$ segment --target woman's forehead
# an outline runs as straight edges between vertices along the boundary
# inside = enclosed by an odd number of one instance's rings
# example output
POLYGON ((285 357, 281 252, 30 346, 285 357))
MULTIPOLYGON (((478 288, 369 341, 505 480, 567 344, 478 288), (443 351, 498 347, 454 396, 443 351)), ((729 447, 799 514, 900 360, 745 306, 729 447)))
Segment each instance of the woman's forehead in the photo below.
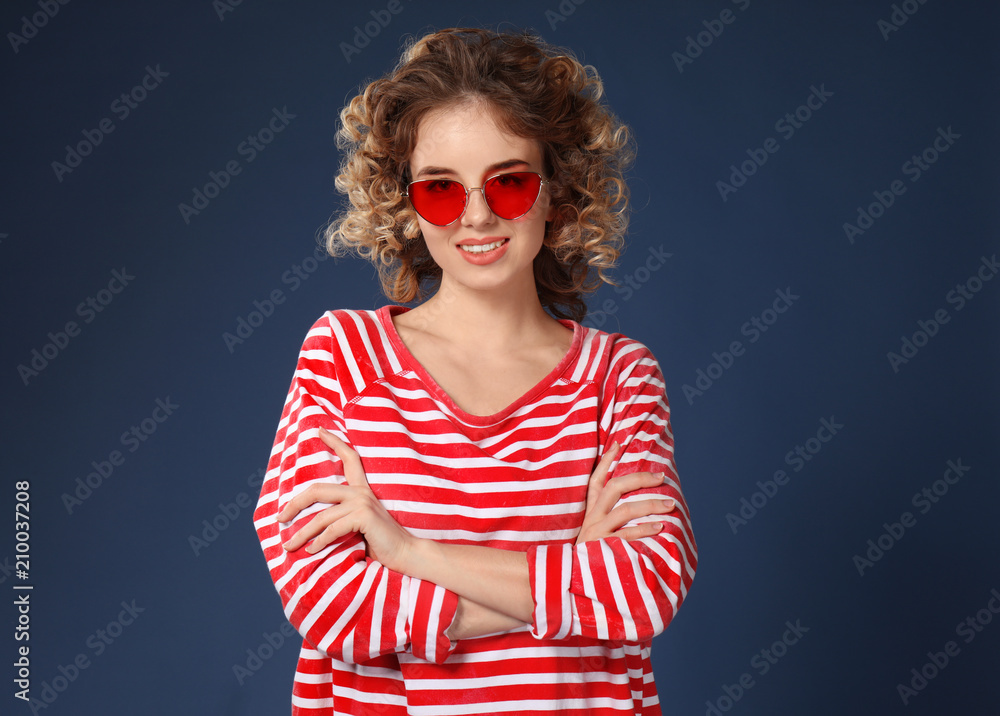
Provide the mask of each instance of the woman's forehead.
POLYGON ((417 125, 416 140, 410 159, 411 170, 418 173, 426 167, 444 168, 457 171, 485 169, 499 162, 505 162, 516 158, 532 165, 542 160, 542 151, 538 141, 513 134, 498 122, 494 112, 482 102, 464 102, 458 105, 445 107, 428 112, 417 125))

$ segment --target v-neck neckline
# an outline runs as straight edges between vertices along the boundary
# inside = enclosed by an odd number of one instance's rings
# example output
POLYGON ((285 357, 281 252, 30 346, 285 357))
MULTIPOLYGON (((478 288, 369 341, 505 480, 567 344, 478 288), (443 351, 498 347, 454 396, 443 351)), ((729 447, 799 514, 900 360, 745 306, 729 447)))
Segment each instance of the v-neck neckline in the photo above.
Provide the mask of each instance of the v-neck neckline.
POLYGON ((577 322, 566 319, 557 319, 564 326, 573 330, 572 342, 567 352, 551 371, 529 390, 503 409, 490 415, 476 415, 463 410, 434 379, 411 353, 397 332, 391 317, 410 311, 409 307, 393 305, 386 305, 376 310, 377 316, 401 364, 405 364, 416 373, 432 395, 443 404, 462 422, 478 427, 493 425, 502 421, 546 391, 575 361, 580 351, 584 332, 583 327, 577 322))

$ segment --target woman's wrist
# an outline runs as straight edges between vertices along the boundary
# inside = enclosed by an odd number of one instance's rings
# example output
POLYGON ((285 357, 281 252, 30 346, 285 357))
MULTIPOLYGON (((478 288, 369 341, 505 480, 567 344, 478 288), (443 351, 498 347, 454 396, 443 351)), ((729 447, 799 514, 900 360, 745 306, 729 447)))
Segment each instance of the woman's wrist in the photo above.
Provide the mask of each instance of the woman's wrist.
POLYGON ((459 597, 458 605, 452 623, 445 632, 447 637, 454 641, 470 638, 502 633, 522 629, 527 623, 463 597, 459 597))

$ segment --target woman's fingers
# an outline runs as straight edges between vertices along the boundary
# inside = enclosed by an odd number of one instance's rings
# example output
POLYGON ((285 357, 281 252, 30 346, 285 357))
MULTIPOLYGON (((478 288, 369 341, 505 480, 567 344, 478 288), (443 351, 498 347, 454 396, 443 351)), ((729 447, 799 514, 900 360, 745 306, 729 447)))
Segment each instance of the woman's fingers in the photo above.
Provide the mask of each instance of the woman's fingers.
POLYGON ((619 452, 620 447, 618 443, 614 442, 605 453, 602 457, 590 478, 587 496, 587 511, 589 512, 596 503, 600 497, 604 487, 610 467, 619 452))
POLYGON ((628 523, 641 518, 669 513, 675 509, 676 503, 672 498, 657 498, 630 502, 618 506, 610 512, 603 522, 604 529, 612 537, 618 537, 628 540, 640 539, 658 534, 663 528, 663 522, 651 521, 625 527, 628 523))
POLYGON ((586 534, 584 541, 606 537, 620 537, 624 539, 638 539, 656 534, 662 529, 662 523, 652 521, 626 527, 627 524, 638 519, 669 513, 676 508, 675 500, 658 496, 651 499, 635 500, 618 505, 592 526, 586 534))
POLYGON ((343 461, 346 482, 350 485, 368 487, 367 479, 363 469, 360 457, 357 452, 337 436, 323 428, 319 428, 320 439, 343 461))
POLYGON ((621 529, 611 534, 612 537, 619 537, 626 540, 634 540, 653 536, 659 533, 663 528, 662 522, 647 522, 641 524, 621 529))
POLYGON ((664 480, 663 473, 656 473, 642 472, 616 477, 608 481, 598 498, 598 508, 608 514, 625 494, 642 489, 656 487, 662 485, 664 480))
POLYGON ((577 537, 577 544, 616 535, 625 539, 637 539, 655 534, 663 528, 660 522, 648 522, 626 528, 627 524, 635 520, 669 512, 676 507, 672 499, 656 495, 649 495, 650 499, 632 500, 619 505, 624 496, 637 491, 661 486, 665 479, 664 473, 637 472, 613 478, 608 481, 607 476, 621 448, 616 441, 608 448, 596 467, 589 480, 586 502, 586 512, 583 524, 577 537))
POLYGON ((676 506, 674 500, 667 498, 655 497, 657 498, 627 502, 614 508, 603 521, 608 532, 613 533, 622 528, 628 523, 642 518, 672 512, 676 506))
POLYGON ((291 499, 279 513, 276 517, 279 522, 292 522, 301 511, 318 502, 333 503, 339 502, 343 495, 343 486, 331 483, 323 483, 319 484, 313 484, 291 499))
POLYGON ((305 551, 311 554, 315 554, 335 541, 348 534, 356 531, 353 526, 348 524, 348 520, 337 518, 326 527, 310 544, 305 547, 305 551))
MULTIPOLYGON (((324 532, 341 517, 344 511, 337 509, 337 505, 316 514, 289 539, 283 545, 286 551, 294 551, 318 535, 324 532)), ((307 551, 312 552, 317 551, 307 547, 307 551)))
POLYGON ((319 501, 332 505, 317 513, 282 546, 288 551, 293 551, 309 543, 305 550, 310 553, 318 552, 336 540, 352 532, 364 531, 367 525, 371 525, 374 512, 371 508, 371 501, 378 503, 369 485, 358 453, 346 443, 331 432, 320 427, 319 437, 342 461, 347 484, 325 483, 312 485, 291 499, 277 516, 280 522, 291 522, 305 509, 319 501))
MULTIPOLYGON (((342 497, 339 485, 331 483, 313 484, 290 500, 277 516, 278 522, 288 522, 294 520, 298 513, 317 502, 336 503, 342 497)), ((367 483, 358 454, 349 446, 330 432, 320 427, 319 432, 321 440, 335 452, 344 464, 345 470, 345 476, 349 485, 364 484, 367 488, 367 483)))

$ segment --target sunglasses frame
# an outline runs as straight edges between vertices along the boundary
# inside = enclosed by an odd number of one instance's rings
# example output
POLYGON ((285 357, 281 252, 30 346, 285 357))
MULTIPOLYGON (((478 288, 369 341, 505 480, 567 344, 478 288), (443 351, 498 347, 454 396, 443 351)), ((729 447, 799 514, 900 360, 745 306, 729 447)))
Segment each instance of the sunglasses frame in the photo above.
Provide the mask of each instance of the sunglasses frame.
POLYGON ((515 220, 521 218, 531 211, 540 196, 542 187, 551 183, 539 173, 534 171, 508 171, 498 173, 486 178, 480 187, 467 188, 462 182, 455 179, 449 179, 431 178, 409 182, 404 190, 403 195, 410 200, 410 204, 418 215, 430 224, 440 227, 449 226, 462 218, 468 207, 470 192, 477 190, 482 193, 484 201, 491 212, 499 218, 506 220, 515 220), (424 217, 416 207, 410 196, 410 186, 434 181, 448 181, 453 182, 465 189, 465 196, 461 212, 456 218, 446 224, 438 224, 424 217), (514 174, 533 174, 538 177, 540 181, 537 193, 528 209, 523 213, 517 216, 508 218, 499 216, 494 210, 485 194, 484 188, 487 183, 499 177, 514 174))

